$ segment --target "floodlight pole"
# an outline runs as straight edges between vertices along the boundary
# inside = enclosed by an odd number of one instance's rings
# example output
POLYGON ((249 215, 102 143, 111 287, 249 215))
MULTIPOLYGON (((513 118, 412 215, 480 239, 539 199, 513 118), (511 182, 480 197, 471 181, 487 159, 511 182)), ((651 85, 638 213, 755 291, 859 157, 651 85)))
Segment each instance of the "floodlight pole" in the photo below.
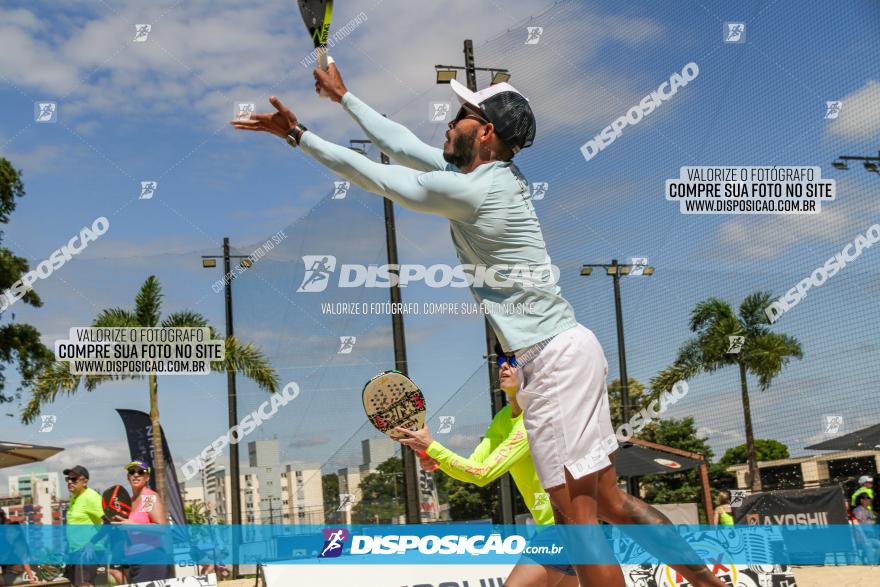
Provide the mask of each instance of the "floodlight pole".
MULTIPOLYGON (((405 508, 407 524, 421 524, 419 489, 419 475, 415 452, 407 447, 402 447, 401 453, 404 471, 405 508)), ((408 368, 403 317, 403 313, 399 311, 395 313, 394 308, 401 308, 402 299, 399 280, 390 288, 390 293, 393 342, 395 359, 395 368, 408 377, 408 368)), ((384 212, 387 256, 389 265, 393 268, 392 273, 399 275, 399 264, 396 237, 396 228, 393 202, 389 198, 384 198, 384 212)), ((383 151, 380 155, 381 163, 387 165, 391 163, 388 156, 383 151)))
MULTIPOLYGON (((628 379, 625 350, 625 346, 620 288, 620 277, 624 267, 628 273, 633 265, 620 265, 617 259, 613 259, 610 264, 592 264, 584 265, 584 268, 604 268, 608 274, 612 276, 613 282, 615 309, 621 392, 621 417, 624 424, 630 421, 630 403, 628 379)), ((631 495, 639 496, 639 483, 637 477, 627 477, 627 490, 631 495)), ((653 273, 653 268, 646 268, 644 275, 649 275, 653 273)), ((581 275, 590 275, 583 271, 581 275)))
MULTIPOLYGON (((239 459, 239 448, 237 443, 229 443, 231 510, 231 523, 233 527, 233 555, 232 578, 237 578, 239 569, 238 560, 238 546, 241 540, 240 535, 242 519, 241 514, 240 474, 239 459)), ((231 258, 246 259, 247 257, 239 255, 230 255, 230 249, 229 238, 224 236, 223 243, 224 292, 226 340, 234 336, 233 318, 231 258)), ((238 425, 236 379, 235 369, 227 369, 228 425, 229 430, 238 425)), ((201 259, 217 259, 217 256, 203 255, 201 259)))
MULTIPOLYGON (((419 488, 419 472, 414 451, 407 447, 401 446, 401 456, 404 470, 403 477, 405 496, 405 516, 407 524, 421 524, 419 488)), ((402 297, 398 279, 389 289, 390 295, 393 344, 396 370, 408 377, 408 371, 403 314, 392 309, 401 307, 402 297)), ((390 272, 399 276, 399 264, 396 237, 396 228, 393 202, 387 198, 383 198, 386 241, 386 251, 390 272)), ((391 163, 387 154, 380 152, 380 163, 387 165, 391 163)), ((351 145, 366 145, 372 141, 360 139, 350 141, 351 145)))

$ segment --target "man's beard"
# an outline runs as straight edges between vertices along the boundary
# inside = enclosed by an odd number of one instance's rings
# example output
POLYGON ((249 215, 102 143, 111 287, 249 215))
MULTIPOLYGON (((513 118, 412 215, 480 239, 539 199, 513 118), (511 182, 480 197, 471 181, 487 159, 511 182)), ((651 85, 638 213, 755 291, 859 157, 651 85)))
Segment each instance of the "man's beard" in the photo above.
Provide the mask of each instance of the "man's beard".
POLYGON ((449 163, 460 169, 468 166, 473 160, 475 156, 475 150, 474 146, 475 142, 476 131, 470 135, 463 134, 457 136, 452 143, 452 153, 446 153, 444 150, 444 159, 449 163))

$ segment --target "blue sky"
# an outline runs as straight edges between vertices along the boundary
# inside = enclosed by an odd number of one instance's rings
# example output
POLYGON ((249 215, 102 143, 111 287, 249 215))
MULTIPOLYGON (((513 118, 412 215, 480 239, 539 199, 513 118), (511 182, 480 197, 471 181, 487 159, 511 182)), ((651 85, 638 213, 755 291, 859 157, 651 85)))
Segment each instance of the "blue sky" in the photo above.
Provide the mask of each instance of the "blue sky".
MULTIPOLYGON (((553 261, 562 269, 561 287, 582 323, 596 332, 606 351, 612 378, 618 371, 611 282, 605 276, 578 277, 580 263, 644 256, 658 269, 653 277, 624 279, 623 298, 629 374, 645 382, 669 363, 688 336, 687 317, 696 303, 714 294, 736 305, 753 290, 787 291, 880 218, 879 177, 857 168, 841 173, 829 165, 838 154, 873 154, 880 134, 880 79, 876 67, 880 8, 868 1, 790 9, 782 3, 677 2, 673 4, 592 2, 452 2, 427 6, 395 0, 339 4, 333 22, 343 24, 363 12, 367 19, 332 50, 350 91, 439 147, 444 127, 428 120, 431 103, 451 100, 449 88, 433 84, 433 65, 461 63, 461 41, 473 38, 478 66, 508 67, 515 86, 531 99, 538 121, 537 141, 516 158, 528 180, 549 182, 547 197, 536 204, 553 261), (838 197, 815 216, 688 216, 663 198, 663 184, 685 165, 815 165, 837 181, 838 197), (588 163, 578 148, 690 61, 700 65, 699 76, 588 163), (746 22, 745 44, 722 44, 724 21, 746 22), (839 119, 824 120, 827 100, 844 101, 839 119), (538 44, 525 44, 527 25, 544 27, 538 44)), ((304 393, 251 438, 279 438, 284 460, 323 463, 327 469, 359 462, 359 438, 368 437, 358 399, 363 381, 392 364, 389 319, 322 317, 320 300, 385 301, 386 290, 297 294, 304 255, 333 251, 342 263, 383 263, 381 199, 353 188, 344 200, 330 200, 334 176, 275 138, 234 132, 226 123, 238 101, 254 101, 265 111, 267 95, 279 95, 311 130, 342 144, 364 135, 339 107, 313 95, 311 72, 299 64, 310 50, 292 2, 95 2, 6 2, 0 13, 0 153, 23 171, 27 193, 4 231, 3 244, 36 264, 100 215, 108 217, 112 228, 82 254, 37 286, 44 308, 14 307, 15 320, 36 325, 50 346, 73 326, 87 325, 101 308, 132 305, 135 291, 150 273, 160 277, 167 311, 195 309, 223 328, 223 297, 210 289, 221 273, 200 269, 198 255, 215 253, 225 235, 245 255, 281 228, 289 238, 236 282, 236 334, 263 345, 284 381, 297 380, 304 393), (33 103, 44 99, 59 102, 58 123, 33 122, 33 103), (338 336, 358 334, 355 353, 337 356, 338 336), (159 181, 154 199, 138 201, 141 180, 159 181), (152 23, 145 43, 131 43, 137 23, 152 23)), ((876 394, 879 250, 868 248, 858 260, 808 296, 773 328, 799 338, 807 355, 786 368, 767 393, 752 385, 756 434, 785 441, 795 453, 820 438, 823 414, 841 414, 847 431, 878 422, 880 408, 863 398, 876 394)), ((411 374, 425 387, 432 416, 456 414, 457 426, 446 442, 463 450, 473 445, 489 418, 480 319, 421 316, 406 319, 411 374)), ((147 409, 146 383, 126 381, 47 406, 43 413, 59 415, 51 434, 2 418, 2 439, 67 447, 46 466, 53 470, 81 461, 95 467, 97 484, 120 481, 115 468, 127 461, 123 430, 113 408, 147 409)), ((225 431, 225 377, 165 377, 160 380, 161 416, 178 465, 225 431)), ((691 381, 691 395, 670 410, 671 417, 693 416, 717 453, 743 441, 737 374, 730 369, 691 381)), ((399 247, 402 263, 456 263, 445 221, 398 209, 399 247)), ((415 286, 404 291, 404 301, 471 301, 468 292, 415 286)), ((242 416, 263 401, 262 393, 240 380, 242 416)))

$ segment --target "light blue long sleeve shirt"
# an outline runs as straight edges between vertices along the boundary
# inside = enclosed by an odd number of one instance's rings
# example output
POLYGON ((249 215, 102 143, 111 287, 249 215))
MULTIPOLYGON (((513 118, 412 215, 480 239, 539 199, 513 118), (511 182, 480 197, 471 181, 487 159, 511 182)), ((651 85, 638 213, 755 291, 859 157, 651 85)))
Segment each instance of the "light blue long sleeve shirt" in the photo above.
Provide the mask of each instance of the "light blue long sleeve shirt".
POLYGON ((378 194, 412 210, 443 216, 449 220, 452 240, 461 263, 475 269, 470 272, 475 278, 470 287, 475 299, 484 305, 488 319, 506 352, 521 350, 577 325, 573 309, 561 295, 529 192, 528 182, 513 162, 495 161, 483 164, 466 174, 444 160, 443 150, 425 144, 405 127, 384 117, 349 92, 342 97, 342 106, 362 128, 374 145, 400 165, 383 165, 342 146, 326 141, 310 130, 303 134, 300 143, 303 151, 338 175, 371 192, 378 194))

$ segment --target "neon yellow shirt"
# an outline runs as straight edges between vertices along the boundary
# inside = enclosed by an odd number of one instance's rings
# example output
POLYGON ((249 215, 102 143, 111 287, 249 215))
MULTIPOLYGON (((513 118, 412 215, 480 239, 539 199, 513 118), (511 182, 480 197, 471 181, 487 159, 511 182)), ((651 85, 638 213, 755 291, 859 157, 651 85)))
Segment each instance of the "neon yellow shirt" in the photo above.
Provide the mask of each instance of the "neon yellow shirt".
POLYGON ((80 528, 68 532, 68 542, 72 550, 80 550, 96 534, 102 523, 103 514, 102 498, 96 491, 87 487, 78 497, 72 497, 66 513, 66 520, 68 525, 95 525, 94 531, 80 528))
POLYGON ((464 482, 485 486, 509 471, 536 524, 545 525, 554 523, 553 512, 547 495, 539 481, 530 452, 525 428, 521 414, 514 418, 511 414, 512 408, 508 404, 492 420, 483 439, 470 456, 466 458, 455 453, 435 440, 426 451, 429 456, 438 462, 440 469, 449 476, 464 482))

